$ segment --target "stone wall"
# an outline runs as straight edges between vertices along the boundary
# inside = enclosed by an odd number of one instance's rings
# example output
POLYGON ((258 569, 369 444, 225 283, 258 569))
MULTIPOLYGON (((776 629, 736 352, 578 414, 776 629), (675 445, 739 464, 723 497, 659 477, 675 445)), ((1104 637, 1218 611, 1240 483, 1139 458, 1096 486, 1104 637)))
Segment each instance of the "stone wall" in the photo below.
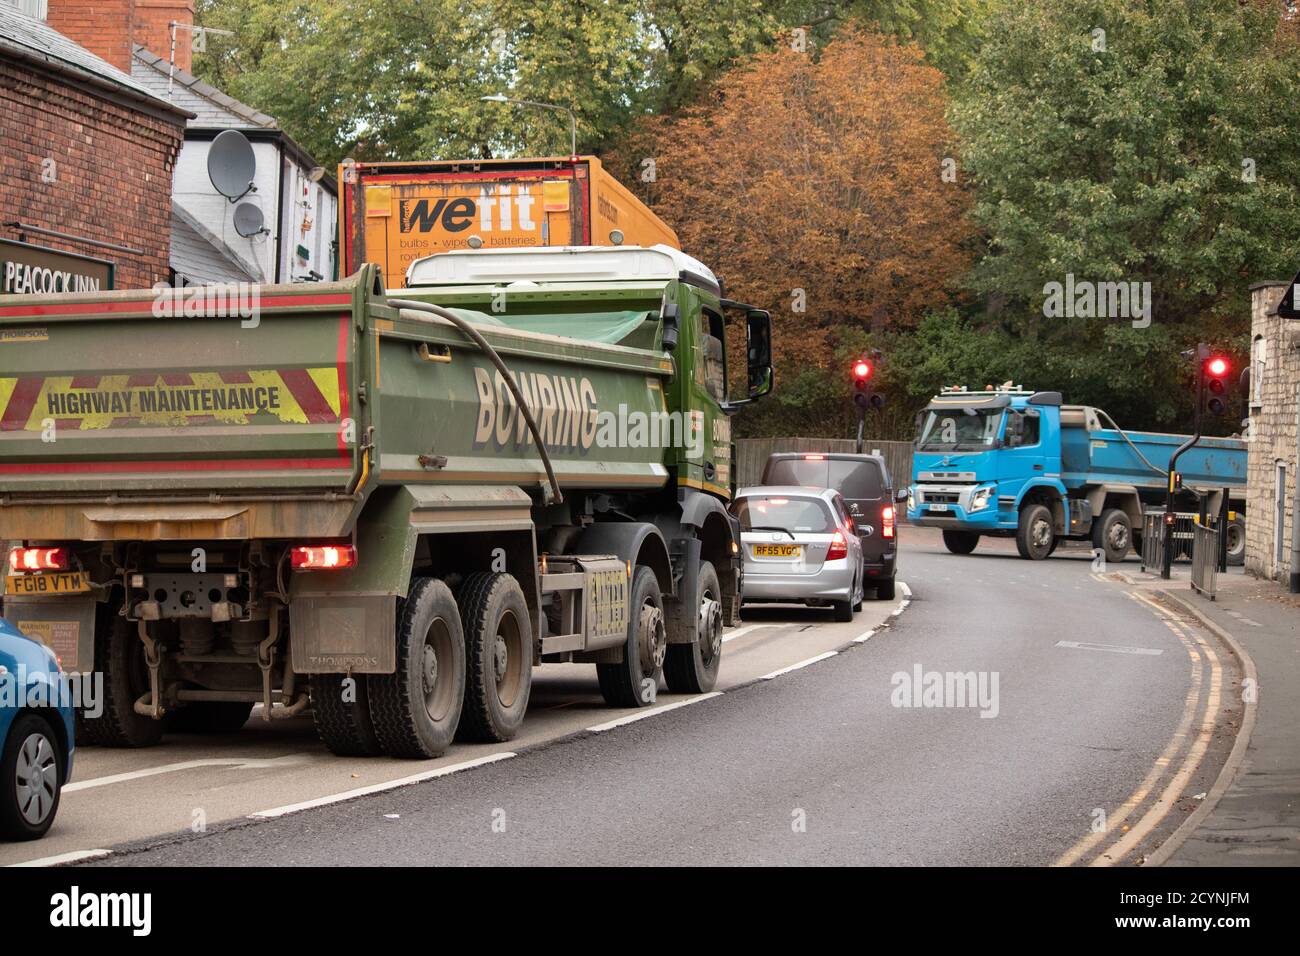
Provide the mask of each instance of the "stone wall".
POLYGON ((1292 497, 1294 493, 1297 464, 1297 389, 1300 385, 1300 322, 1283 320, 1275 312, 1289 282, 1266 282, 1252 286, 1251 393, 1247 398, 1250 419, 1247 434, 1249 442, 1246 518, 1247 532, 1246 571, 1257 576, 1285 581, 1289 574, 1292 497), (1282 553, 1279 561, 1277 551, 1277 465, 1286 466, 1285 513, 1280 536, 1282 553))

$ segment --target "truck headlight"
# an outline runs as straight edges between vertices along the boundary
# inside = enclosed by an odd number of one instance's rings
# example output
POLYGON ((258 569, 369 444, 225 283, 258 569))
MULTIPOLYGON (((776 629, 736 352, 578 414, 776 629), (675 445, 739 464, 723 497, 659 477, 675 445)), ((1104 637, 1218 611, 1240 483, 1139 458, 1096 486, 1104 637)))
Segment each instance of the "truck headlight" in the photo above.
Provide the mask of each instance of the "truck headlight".
POLYGON ((975 512, 984 510, 988 508, 993 498, 994 491, 994 487, 987 487, 975 491, 971 499, 970 511, 975 512))

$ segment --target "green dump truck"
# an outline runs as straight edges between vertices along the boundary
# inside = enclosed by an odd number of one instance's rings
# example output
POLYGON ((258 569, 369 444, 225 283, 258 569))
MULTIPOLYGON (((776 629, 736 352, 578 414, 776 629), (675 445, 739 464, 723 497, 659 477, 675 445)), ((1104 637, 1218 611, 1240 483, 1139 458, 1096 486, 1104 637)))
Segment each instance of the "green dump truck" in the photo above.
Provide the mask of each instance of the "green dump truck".
POLYGON ((725 299, 715 277, 702 264, 668 247, 456 251, 413 263, 401 293, 386 293, 377 268, 368 264, 345 282, 14 297, 0 299, 0 539, 9 543, 4 615, 54 647, 67 671, 103 674, 103 713, 82 715, 82 740, 121 747, 154 744, 167 729, 217 733, 243 725, 256 703, 267 720, 311 711, 321 738, 335 753, 433 757, 456 739, 500 741, 515 735, 527 710, 533 666, 550 662, 593 662, 606 701, 631 708, 651 703, 660 674, 673 692, 708 692, 719 670, 722 625, 737 619, 740 591, 739 530, 725 509, 731 482, 730 414, 772 388, 769 314, 725 299))

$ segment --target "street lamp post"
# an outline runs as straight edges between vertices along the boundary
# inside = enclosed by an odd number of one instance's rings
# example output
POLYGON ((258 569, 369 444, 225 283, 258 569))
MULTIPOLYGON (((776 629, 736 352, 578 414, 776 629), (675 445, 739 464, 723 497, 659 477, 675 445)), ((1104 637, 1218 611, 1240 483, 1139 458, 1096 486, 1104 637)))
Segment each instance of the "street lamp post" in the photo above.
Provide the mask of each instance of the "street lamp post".
POLYGON ((562 106, 539 102, 509 98, 502 94, 481 96, 480 101, 526 106, 542 109, 547 109, 567 113, 570 121, 571 143, 570 156, 577 156, 576 139, 576 116, 572 109, 562 106))

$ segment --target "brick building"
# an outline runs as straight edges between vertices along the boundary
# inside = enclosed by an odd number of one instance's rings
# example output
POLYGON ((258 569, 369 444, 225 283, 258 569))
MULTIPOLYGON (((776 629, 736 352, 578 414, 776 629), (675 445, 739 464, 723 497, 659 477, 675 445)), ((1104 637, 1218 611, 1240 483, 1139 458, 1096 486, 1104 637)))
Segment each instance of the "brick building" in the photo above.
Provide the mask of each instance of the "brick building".
POLYGON ((1248 403, 1250 419, 1246 511, 1247 538, 1246 571, 1257 576, 1286 582, 1289 576, 1292 523, 1292 504, 1297 472, 1298 389, 1300 385, 1300 323, 1278 317, 1277 307, 1290 282, 1263 282, 1252 287, 1251 371, 1248 403))
POLYGON ((69 9, 93 10, 97 16, 139 16, 129 10, 151 10, 156 6, 141 0, 100 0, 95 5, 48 0, 48 21, 45 0, 0 0, 0 240, 0 255, 36 255, 46 264, 46 276, 91 260, 109 265, 116 288, 146 287, 169 276, 172 177, 189 113, 135 82, 129 74, 131 53, 129 36, 122 51, 104 48, 121 66, 75 42, 51 26, 69 9))

